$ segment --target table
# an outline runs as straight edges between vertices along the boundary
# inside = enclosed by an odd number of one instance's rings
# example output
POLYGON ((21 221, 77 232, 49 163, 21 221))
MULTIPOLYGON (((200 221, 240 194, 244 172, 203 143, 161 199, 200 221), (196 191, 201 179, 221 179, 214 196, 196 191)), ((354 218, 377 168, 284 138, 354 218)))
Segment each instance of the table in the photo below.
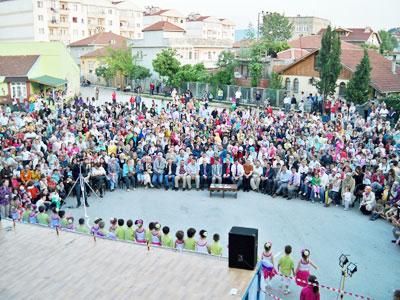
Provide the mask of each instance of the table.
POLYGON ((212 192, 218 192, 222 191, 222 196, 224 199, 225 193, 226 192, 231 192, 235 193, 235 198, 237 198, 237 193, 238 189, 236 184, 211 184, 209 188, 210 196, 210 197, 212 196, 212 192))

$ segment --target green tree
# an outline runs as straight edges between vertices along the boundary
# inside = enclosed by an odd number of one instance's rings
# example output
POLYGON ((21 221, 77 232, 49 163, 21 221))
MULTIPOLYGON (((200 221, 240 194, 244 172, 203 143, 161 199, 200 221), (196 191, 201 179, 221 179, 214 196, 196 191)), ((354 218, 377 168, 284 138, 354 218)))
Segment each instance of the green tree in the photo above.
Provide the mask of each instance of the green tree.
POLYGON ((370 62, 368 54, 368 50, 364 49, 364 55, 362 59, 358 65, 357 65, 356 69, 352 78, 349 82, 347 86, 346 93, 346 99, 353 101, 353 102, 361 104, 367 100, 370 92, 370 75, 371 69, 370 62))
POLYGON ((248 25, 248 27, 246 31, 245 38, 248 40, 254 40, 256 37, 256 32, 254 27, 252 23, 250 22, 248 25))
POLYGON ((193 65, 186 64, 188 65, 183 65, 176 74, 173 79, 172 82, 175 86, 180 86, 185 82, 208 82, 210 79, 210 75, 206 69, 203 63, 199 64, 193 65))
POLYGON ((283 80, 282 76, 277 73, 273 72, 272 72, 270 77, 269 88, 274 89, 283 89, 283 80))
POLYGON ((225 51, 221 52, 218 58, 217 64, 218 71, 212 76, 211 81, 214 84, 224 84, 228 85, 233 83, 234 75, 234 70, 237 64, 237 62, 235 58, 233 53, 229 51, 225 51))
POLYGON ((340 39, 335 31, 334 32, 329 25, 323 36, 321 42, 321 48, 319 51, 317 58, 317 68, 319 72, 320 80, 315 84, 319 92, 325 100, 329 96, 334 95, 336 87, 336 82, 340 74, 342 68, 340 59, 341 53, 341 46, 340 39))
POLYGON ((114 74, 111 69, 106 66, 101 66, 97 68, 96 67, 95 73, 97 77, 101 77, 105 79, 107 83, 114 77, 114 74))
POLYGON ((153 60, 152 64, 155 71, 162 77, 164 77, 167 84, 173 84, 173 79, 176 73, 179 71, 180 67, 180 63, 176 56, 177 53, 175 49, 170 48, 162 50, 160 53, 159 52, 154 60, 153 60))
POLYGON ((398 47, 398 42, 396 38, 389 32, 384 30, 380 30, 379 33, 381 40, 380 48, 379 49, 381 54, 385 54, 389 52, 391 52, 396 48, 398 47))
POLYGON ((268 13, 263 16, 263 22, 261 26, 261 33, 263 38, 269 41, 273 41, 274 42, 278 41, 280 42, 289 40, 292 36, 293 31, 294 27, 287 17, 276 12, 268 13))

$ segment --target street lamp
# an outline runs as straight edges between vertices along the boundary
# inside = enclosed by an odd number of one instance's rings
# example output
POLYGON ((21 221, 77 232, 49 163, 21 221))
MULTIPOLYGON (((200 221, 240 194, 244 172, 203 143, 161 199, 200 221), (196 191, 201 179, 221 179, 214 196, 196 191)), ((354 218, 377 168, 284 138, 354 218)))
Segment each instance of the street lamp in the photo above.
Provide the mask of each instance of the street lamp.
MULTIPOLYGON (((341 268, 341 273, 340 292, 340 299, 344 299, 344 291, 345 281, 347 277, 352 277, 353 274, 357 272, 357 265, 349 261, 348 256, 350 255, 341 254, 339 257, 339 265, 341 268)), ((338 297, 339 299, 339 295, 338 293, 338 297)))

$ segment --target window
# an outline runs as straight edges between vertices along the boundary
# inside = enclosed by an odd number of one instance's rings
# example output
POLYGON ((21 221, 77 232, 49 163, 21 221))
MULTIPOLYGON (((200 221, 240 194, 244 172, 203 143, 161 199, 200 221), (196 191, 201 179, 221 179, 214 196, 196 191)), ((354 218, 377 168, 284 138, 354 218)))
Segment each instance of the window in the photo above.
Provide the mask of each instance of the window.
POLYGON ((73 23, 77 23, 77 17, 73 17, 72 19, 73 23))
POLYGON ((291 83, 290 78, 286 78, 285 83, 285 89, 286 91, 290 91, 290 85, 291 83))
POLYGON ((37 1, 37 6, 38 8, 42 8, 43 6, 43 2, 41 1, 37 1))
POLYGON ((318 71, 318 59, 317 58, 318 56, 314 54, 314 70, 318 71))
POLYGON ((73 10, 76 11, 78 11, 78 7, 77 4, 74 4, 73 6, 73 10))
POLYGON ((39 28, 39 34, 44 34, 44 28, 39 28))
POLYGON ((136 25, 137 28, 140 28, 141 26, 140 22, 139 24, 138 22, 136 25))
POLYGON ((76 29, 73 30, 73 35, 76 36, 78 35, 78 30, 76 29))
POLYGON ((343 82, 341 82, 339 86, 339 95, 340 97, 344 97, 345 96, 346 88, 346 84, 343 82))
POLYGON ((189 51, 189 60, 193 59, 192 58, 192 53, 193 52, 189 51))
POLYGON ((112 14, 112 9, 109 9, 108 12, 108 14, 112 14))
POLYGON ((84 23, 84 19, 82 17, 81 22, 83 25, 84 23))
POLYGON ((86 31, 82 30, 82 36, 85 36, 85 32, 86 31))
POLYGON ((298 78, 295 78, 293 84, 293 91, 294 93, 298 93, 299 91, 299 82, 298 78))
POLYGON ((208 58, 210 61, 211 57, 211 52, 208 52, 208 58))
POLYGON ((49 34, 52 35, 54 34, 54 32, 53 28, 50 28, 49 30, 49 34))
POLYGON ((11 85, 11 94, 12 98, 17 98, 22 99, 27 98, 26 82, 12 82, 11 85))
POLYGON ((38 19, 39 21, 43 21, 43 15, 38 15, 38 19))
POLYGON ((110 21, 108 22, 109 26, 112 26, 112 20, 108 20, 110 21))

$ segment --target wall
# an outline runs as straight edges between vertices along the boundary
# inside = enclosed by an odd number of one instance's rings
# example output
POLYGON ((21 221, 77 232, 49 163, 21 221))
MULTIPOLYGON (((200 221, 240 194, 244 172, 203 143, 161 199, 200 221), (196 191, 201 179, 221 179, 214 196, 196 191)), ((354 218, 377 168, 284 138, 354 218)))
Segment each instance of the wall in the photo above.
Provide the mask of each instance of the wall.
POLYGON ((81 47, 69 47, 68 49, 75 63, 79 66, 80 64, 80 57, 85 54, 86 54, 95 50, 100 47, 90 46, 85 46, 81 47))
POLYGON ((10 1, 0 2, 0 41, 13 40, 21 40, 19 41, 33 40, 35 39, 34 26, 33 13, 32 0, 16 0, 10 1))
MULTIPOLYGON (((285 86, 286 77, 290 79, 290 91, 287 92, 291 95, 294 94, 298 100, 303 91, 306 96, 311 93, 314 94, 318 92, 317 88, 313 85, 310 82, 310 78, 311 80, 312 76, 300 76, 286 75, 282 75, 283 81, 283 85, 285 86), (299 89, 298 93, 294 93, 293 88, 293 84, 296 77, 299 81, 299 89)), ((349 80, 342 79, 338 79, 337 84, 338 87, 341 82, 343 82, 347 85, 349 80)), ((336 88, 336 92, 335 95, 338 96, 339 92, 339 88, 336 88)), ((313 77, 317 80, 319 78, 313 77)))

